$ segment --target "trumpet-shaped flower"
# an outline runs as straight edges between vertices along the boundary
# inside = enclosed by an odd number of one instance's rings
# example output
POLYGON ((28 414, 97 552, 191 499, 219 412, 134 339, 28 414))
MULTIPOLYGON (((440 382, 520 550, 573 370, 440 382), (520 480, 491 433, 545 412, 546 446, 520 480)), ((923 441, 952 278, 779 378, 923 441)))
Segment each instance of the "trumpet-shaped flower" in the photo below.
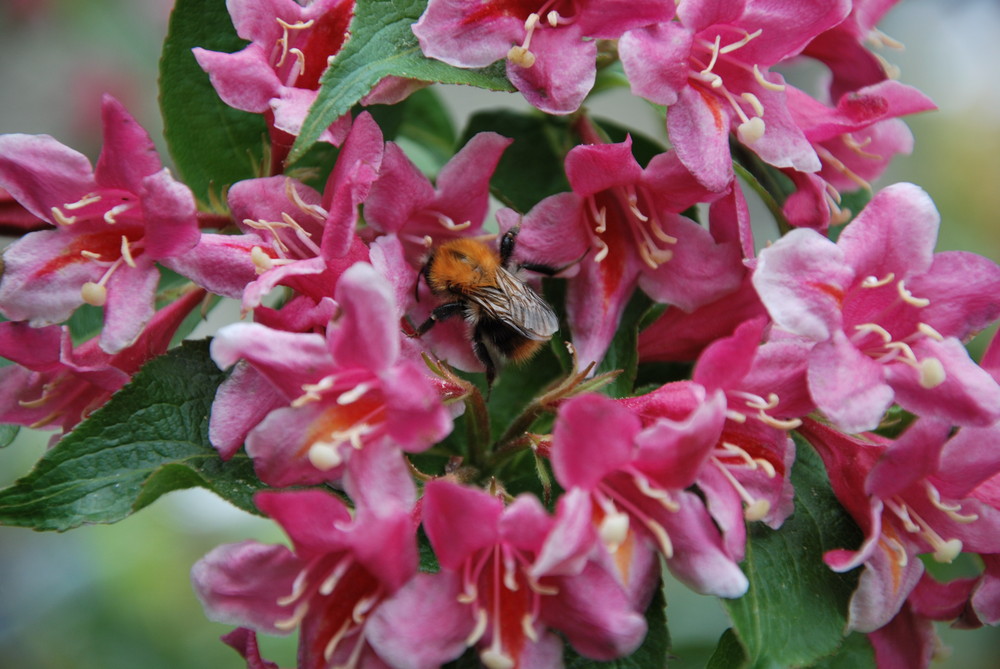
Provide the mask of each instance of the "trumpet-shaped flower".
POLYGON ((599 395, 580 395, 561 406, 554 429, 551 456, 554 474, 563 488, 584 490, 594 505, 592 515, 602 542, 609 552, 616 553, 633 532, 660 550, 673 574, 698 592, 725 597, 737 597, 745 593, 748 583, 701 497, 688 490, 713 456, 713 449, 719 442, 725 419, 725 397, 721 391, 707 396, 703 388, 692 383, 669 389, 668 394, 677 393, 681 398, 661 397, 638 399, 647 406, 614 401, 599 395), (653 404, 664 404, 673 400, 681 401, 689 411, 679 419, 659 417, 645 425, 637 410, 652 416, 653 404))
MULTIPOLYGON (((717 199, 694 181, 673 152, 657 155, 644 170, 632 155, 630 138, 623 143, 578 145, 568 153, 565 166, 573 192, 554 195, 540 202, 525 216, 516 253, 518 260, 561 266, 579 261, 577 274, 568 280, 566 308, 580 366, 601 359, 614 335, 628 299, 637 286, 654 299, 689 311, 735 290, 743 276, 738 245, 733 241, 717 242, 709 231, 679 213, 698 201, 717 199)), ((498 215, 502 228, 514 227, 521 218, 511 210, 502 210, 498 215)))
POLYGON ((386 436, 406 451, 422 451, 447 434, 452 423, 436 388, 420 364, 401 357, 399 322, 390 287, 371 265, 357 263, 346 271, 337 284, 335 298, 341 314, 328 327, 325 335, 277 331, 259 324, 235 324, 222 328, 212 344, 212 358, 224 369, 244 359, 256 374, 236 373, 220 387, 213 409, 209 435, 224 457, 230 457, 246 434, 247 449, 262 480, 276 486, 339 480, 353 453, 386 436), (246 420, 248 404, 262 420, 254 426, 246 420))
POLYGON ((596 73, 597 39, 616 39, 630 29, 670 20, 674 14, 674 5, 653 0, 603 2, 598 4, 574 0, 551 0, 530 2, 461 0, 431 0, 413 30, 425 55, 458 67, 475 68, 483 67, 506 58, 508 78, 532 105, 548 113, 565 114, 575 111, 592 88, 596 73))
POLYGON ((0 422, 29 426, 36 429, 58 427, 67 432, 110 398, 113 393, 122 388, 144 363, 166 351, 174 334, 186 316, 197 307, 205 295, 205 291, 195 289, 187 292, 180 298, 157 312, 133 344, 112 355, 100 348, 95 338, 73 348, 68 326, 33 328, 22 322, 0 322, 0 356, 17 363, 0 369, 0 422))
MULTIPOLYGON (((848 628, 865 632, 879 629, 898 613, 923 573, 923 564, 916 556, 927 552, 939 562, 951 562, 962 550, 993 554, 1000 551, 1000 510, 974 497, 957 498, 944 493, 950 483, 935 470, 925 476, 909 477, 901 484, 891 477, 873 478, 872 473, 877 463, 901 448, 903 452, 938 451, 947 431, 921 421, 909 428, 896 443, 873 434, 849 436, 809 418, 797 429, 817 450, 825 463, 836 497, 864 531, 864 542, 858 550, 838 549, 827 552, 823 559, 834 571, 847 571, 863 564, 865 568, 849 608, 848 628)), ((975 457, 976 453, 964 453, 955 457, 975 457)))
POLYGON ((535 497, 523 494, 508 506, 489 494, 445 480, 433 480, 426 485, 422 506, 423 525, 441 566, 439 574, 419 576, 373 614, 370 636, 374 648, 394 666, 431 669, 459 656, 468 645, 477 645, 481 662, 488 667, 545 668, 559 666, 563 643, 549 628, 560 630, 581 655, 606 661, 629 654, 638 646, 647 631, 644 617, 632 609, 625 594, 608 572, 586 558, 594 542, 587 496, 571 493, 560 498, 555 517, 549 516, 535 497))
MULTIPOLYGON (((194 48, 193 53, 199 64, 208 73, 215 90, 226 104, 239 110, 265 114, 271 131, 273 162, 283 160, 300 130, 309 108, 317 96, 320 76, 349 38, 348 27, 354 13, 354 0, 314 0, 303 5, 291 0, 228 0, 227 5, 238 35, 251 43, 240 51, 230 54, 194 48)), ((345 114, 321 135, 320 139, 339 146, 351 126, 350 114, 345 114)))
POLYGON ((706 2, 681 2, 677 10, 679 22, 662 23, 628 32, 619 42, 619 53, 635 94, 667 106, 667 134, 683 163, 709 190, 722 191, 733 177, 728 135, 734 130, 740 142, 773 166, 807 172, 819 170, 819 159, 788 112, 783 78, 768 68, 799 53, 812 38, 843 20, 851 7, 847 0, 774 3, 752 0, 717 0, 706 2))
POLYGON ((29 233, 3 251, 4 272, 0 286, 0 313, 12 320, 26 320, 36 327, 65 321, 83 303, 104 307, 105 324, 100 337, 100 347, 112 355, 133 344, 154 313, 154 299, 159 273, 154 264, 185 253, 197 244, 200 236, 192 193, 162 166, 149 136, 116 100, 106 95, 101 103, 105 144, 95 169, 83 155, 46 136, 0 135, 0 185, 32 214, 56 227, 29 233))
MULTIPOLYGON (((395 461, 382 459, 346 482, 349 494, 364 496, 353 518, 346 505, 331 493, 315 490, 258 493, 254 500, 259 509, 282 525, 292 542, 291 550, 283 545, 265 545, 250 541, 220 546, 201 559, 192 569, 193 587, 211 619, 271 634, 285 634, 300 628, 298 667, 305 669, 324 669, 330 666, 357 667, 385 667, 368 642, 367 628, 373 611, 413 576, 417 567, 415 524, 407 502, 412 503, 414 492, 411 479, 397 452, 395 461), (378 489, 375 494, 361 493, 366 485, 378 489)), ((255 647, 242 644, 243 652, 259 658, 255 647)))
POLYGON ((855 432, 874 429, 893 400, 912 412, 961 424, 987 426, 1000 417, 1000 385, 970 359, 960 341, 991 323, 1000 313, 1000 268, 986 258, 967 252, 933 253, 940 219, 928 195, 912 184, 896 184, 881 191, 841 234, 837 244, 810 229, 796 229, 762 252, 752 280, 777 327, 814 341, 808 364, 809 390, 818 407, 844 431, 855 432))

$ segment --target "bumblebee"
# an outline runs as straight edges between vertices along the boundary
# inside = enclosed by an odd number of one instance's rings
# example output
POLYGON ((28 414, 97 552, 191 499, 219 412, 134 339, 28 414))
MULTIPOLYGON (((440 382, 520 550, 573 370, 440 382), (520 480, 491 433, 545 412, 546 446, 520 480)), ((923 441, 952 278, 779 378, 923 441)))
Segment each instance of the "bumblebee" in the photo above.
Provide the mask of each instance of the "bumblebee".
POLYGON ((416 329, 416 336, 422 336, 437 322, 460 315, 470 324, 473 352, 485 368, 488 387, 492 387, 499 365, 508 360, 522 362, 533 356, 558 329, 558 319, 550 306, 516 274, 521 269, 529 269, 551 276, 559 271, 543 265, 522 264, 511 270, 511 260, 518 230, 514 227, 501 238, 499 253, 482 242, 471 238, 461 238, 446 242, 432 252, 420 273, 434 295, 446 301, 434 309, 427 320, 416 329))

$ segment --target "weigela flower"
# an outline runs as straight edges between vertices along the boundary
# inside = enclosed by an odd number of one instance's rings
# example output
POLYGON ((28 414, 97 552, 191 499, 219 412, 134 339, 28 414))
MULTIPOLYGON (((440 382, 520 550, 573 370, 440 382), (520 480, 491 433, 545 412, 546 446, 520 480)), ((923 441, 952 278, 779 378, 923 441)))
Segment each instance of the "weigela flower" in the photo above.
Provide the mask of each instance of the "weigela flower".
POLYGON ((791 225, 825 229, 832 216, 835 223, 843 222, 850 214, 840 210, 840 191, 851 191, 860 188, 871 190, 870 182, 882 175, 894 155, 911 153, 913 142, 912 135, 899 116, 937 109, 932 101, 917 90, 894 81, 885 81, 844 95, 837 102, 836 107, 829 107, 793 87, 786 88, 789 108, 795 121, 812 144, 823 165, 819 172, 809 174, 788 170, 783 170, 796 186, 796 191, 789 196, 782 208, 791 225))
POLYGON ((667 565, 677 578, 699 592, 724 597, 739 597, 749 585, 701 497, 688 490, 706 465, 720 439, 725 418, 725 396, 720 390, 708 395, 700 385, 686 383, 664 392, 681 397, 640 398, 629 404, 594 395, 580 395, 560 406, 553 434, 551 461, 557 481, 567 490, 578 489, 586 492, 593 505, 592 517, 602 542, 612 554, 626 543, 633 531, 657 548, 665 556, 667 565), (658 417, 644 426, 635 402, 662 403, 681 401, 689 413, 679 418, 658 417))
POLYGON ((562 642, 550 629, 558 629, 583 656, 606 661, 632 653, 646 635, 645 618, 632 609, 623 591, 608 572, 586 558, 594 542, 586 496, 570 493, 560 498, 555 517, 550 516, 535 497, 521 494, 508 507, 488 493, 441 479, 427 482, 422 502, 423 525, 442 569, 437 574, 419 576, 373 614, 370 636, 374 648, 394 666, 431 669, 459 656, 468 645, 477 645, 481 662, 488 667, 542 668, 560 666, 562 642))
POLYGON ((422 451, 446 435, 451 430, 451 420, 423 364, 401 357, 399 318, 388 282, 370 265, 359 263, 346 270, 337 284, 335 298, 341 315, 328 326, 326 334, 283 332, 258 324, 237 323, 221 328, 210 350, 216 363, 226 369, 243 358, 266 382, 256 376, 234 375, 220 387, 212 412, 210 436, 224 457, 231 457, 245 434, 247 450, 261 479, 274 486, 338 481, 351 454, 386 436, 406 451, 422 451), (252 414, 266 416, 258 425, 247 425, 247 406, 254 407, 252 414), (261 385, 272 387, 259 399, 257 395, 261 385))
POLYGON ((684 1, 677 6, 678 22, 663 23, 627 32, 619 42, 619 53, 634 94, 667 106, 667 130, 671 142, 685 166, 710 190, 722 191, 733 177, 728 137, 734 129, 739 141, 773 166, 814 173, 820 166, 818 158, 787 110, 784 78, 768 69, 800 52, 812 38, 843 20, 851 7, 848 0, 799 2, 793 4, 764 2, 755 0, 684 1))
POLYGON ((564 114, 576 111, 594 83, 596 73, 597 39, 616 39, 630 29, 672 19, 675 10, 671 4, 650 0, 593 3, 571 0, 520 3, 506 0, 484 3, 473 0, 430 0, 424 13, 413 28, 424 54, 457 67, 472 68, 484 67, 500 59, 507 58, 507 76, 530 104, 547 113, 564 114))
POLYGON ((67 432, 110 398, 112 394, 123 387, 144 363, 166 351, 174 334, 184 319, 206 296, 203 290, 193 289, 157 312, 133 344, 112 355, 99 348, 97 339, 92 339, 76 347, 72 344, 69 327, 56 325, 33 328, 22 322, 0 322, 0 356, 17 363, 0 368, 0 422, 27 426, 38 429, 61 427, 63 432, 67 432))
POLYGON ((0 285, 0 313, 11 320, 28 320, 32 326, 51 325, 65 320, 83 303, 104 307, 104 327, 100 336, 100 347, 112 355, 133 344, 154 313, 154 298, 159 276, 155 263, 183 254, 197 244, 200 235, 192 192, 163 168, 149 135, 117 101, 106 95, 101 103, 105 144, 95 169, 85 157, 48 136, 0 135, 0 185, 32 214, 54 225, 54 229, 34 231, 3 250, 4 273, 0 285))
POLYGON ((843 231, 836 244, 810 228, 794 230, 760 253, 752 281, 777 327, 815 342, 808 359, 808 388, 818 407, 845 432, 873 430, 894 400, 906 409, 923 416, 940 418, 958 425, 991 425, 1000 415, 1000 386, 970 359, 960 341, 990 324, 1000 313, 1000 268, 986 258, 967 252, 933 253, 940 218, 927 194, 912 184, 896 184, 881 191, 843 231))
MULTIPOLYGON (((869 633, 886 624, 896 615, 925 570, 917 555, 929 552, 936 561, 951 562, 962 550, 993 554, 1000 551, 1000 511, 974 497, 956 498, 945 493, 951 483, 937 471, 917 478, 909 477, 901 484, 893 477, 872 478, 871 474, 877 463, 900 449, 904 452, 935 452, 942 448, 933 441, 943 441, 947 433, 932 421, 922 420, 913 425, 895 442, 870 433, 851 437, 811 419, 804 419, 798 430, 818 451, 826 466, 834 493, 864 532, 864 542, 858 550, 838 549, 827 552, 823 560, 835 571, 847 571, 863 564, 865 568, 850 604, 848 628, 869 633)), ((974 453, 953 453, 952 457, 976 457, 974 453)))
POLYGON ((874 27, 892 7, 897 4, 898 0, 853 0, 850 14, 845 20, 818 35, 801 52, 820 61, 830 69, 829 91, 831 99, 837 99, 846 94, 896 76, 899 70, 888 64, 885 59, 869 50, 866 45, 886 46, 897 48, 902 46, 874 27))
MULTIPOLYGON (((354 517, 340 498, 321 490, 258 492, 253 501, 264 513, 281 524, 291 540, 292 548, 249 541, 217 547, 192 568, 193 587, 211 619, 271 634, 286 634, 298 627, 300 631, 298 666, 303 669, 324 669, 331 666, 360 667, 386 667, 367 641, 370 614, 414 575, 417 568, 416 525, 410 508, 416 491, 398 452, 388 448, 345 481, 348 492, 358 504, 354 517)), ((243 648, 259 658, 255 648, 243 648)), ((373 451, 358 457, 372 457, 373 451)))
MULTIPOLYGON (((537 204, 524 218, 515 254, 517 259, 559 267, 577 262, 577 274, 568 279, 566 309, 580 366, 601 359, 612 339, 629 298, 637 286, 656 301, 672 304, 687 312, 737 289, 743 274, 735 241, 718 242, 708 230, 678 213, 697 202, 719 198, 698 185, 672 152, 658 155, 643 169, 632 155, 630 138, 621 143, 578 145, 566 157, 566 171, 573 191, 548 197, 537 204)), ((509 209, 497 213, 502 228, 514 227, 521 217, 509 209)))
MULTIPOLYGON (((328 63, 342 48, 349 36, 348 27, 354 12, 354 0, 314 0, 303 5, 291 0, 228 0, 227 5, 238 35, 251 43, 242 50, 232 54, 210 51, 197 47, 192 50, 200 66, 208 73, 217 93, 227 105, 244 111, 265 114, 272 133, 272 159, 277 165, 287 154, 318 92, 320 78, 328 63)), ((351 125, 350 115, 346 114, 322 133, 320 140, 340 145, 351 125)))

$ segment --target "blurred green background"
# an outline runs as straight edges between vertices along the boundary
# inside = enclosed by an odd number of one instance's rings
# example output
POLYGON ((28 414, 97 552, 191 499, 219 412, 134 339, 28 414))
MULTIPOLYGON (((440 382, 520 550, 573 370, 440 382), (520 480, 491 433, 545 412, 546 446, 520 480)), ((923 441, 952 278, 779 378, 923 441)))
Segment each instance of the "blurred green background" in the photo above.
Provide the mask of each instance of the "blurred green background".
MULTIPOLYGON (((105 669, 245 667, 236 654, 217 640, 229 627, 207 621, 190 587, 188 573, 192 564, 217 544, 251 538, 267 542, 284 541, 276 526, 238 511, 199 489, 171 494, 136 516, 116 525, 85 527, 63 535, 0 527, 0 667, 105 669)), ((880 25, 882 31, 912 48, 882 54, 901 69, 901 81, 918 87, 935 99, 941 111, 908 119, 917 141, 913 156, 898 158, 880 185, 902 180, 918 183, 932 195, 943 216, 940 249, 969 249, 1000 261, 997 213, 1000 209, 1000 44, 1000 5, 994 0, 903 0, 880 25)), ((171 6, 170 0, 0 0, 0 132, 46 133, 95 158, 100 147, 99 101, 103 91, 117 96, 162 146, 156 87, 157 61, 171 6)), ((677 661, 670 666, 701 667, 727 624, 719 603, 668 583, 669 614, 677 661)), ((1000 638, 996 630, 960 632, 941 627, 947 650, 935 668, 992 669, 1000 665, 1000 638)), ((11 446, 0 450, 0 485, 6 485, 27 472, 44 451, 48 435, 24 431, 11 446)), ((659 123, 642 103, 619 91, 594 101, 595 110, 652 135, 664 135, 659 123)), ((524 105, 517 97, 451 87, 447 98, 458 118, 476 108, 524 105)), ((294 639, 262 639, 265 655, 287 667, 294 665, 294 639)))

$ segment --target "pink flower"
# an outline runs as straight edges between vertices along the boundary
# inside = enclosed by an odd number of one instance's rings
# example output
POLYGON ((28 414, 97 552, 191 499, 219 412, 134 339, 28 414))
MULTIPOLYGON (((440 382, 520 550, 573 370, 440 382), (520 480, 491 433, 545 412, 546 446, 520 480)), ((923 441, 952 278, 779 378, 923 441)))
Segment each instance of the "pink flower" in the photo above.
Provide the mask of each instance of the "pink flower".
MULTIPOLYGON (((217 92, 226 104, 239 110, 265 114, 272 134, 272 164, 276 166, 285 158, 317 94, 320 76, 327 67, 328 60, 339 52, 349 37, 348 28, 354 9, 354 0, 314 0, 303 6, 293 0, 228 0, 227 5, 239 37, 252 42, 241 51, 230 54, 196 48, 192 50, 200 66, 208 73, 217 92)), ((351 118, 347 113, 321 135, 320 139, 339 146, 350 127, 351 118)))
POLYGON ((672 19, 674 11, 673 5, 652 0, 592 3, 576 0, 567 0, 523 3, 506 0, 483 2, 476 0, 430 0, 424 13, 413 28, 424 54, 457 67, 480 68, 506 57, 508 78, 532 105, 547 113, 562 114, 575 112, 593 85, 596 72, 597 39, 618 39, 626 30, 672 19))
POLYGON ((733 177, 728 136, 734 129, 740 141, 767 162, 778 167, 813 173, 820 168, 818 158, 788 112, 783 78, 768 68, 799 53, 813 37, 843 20, 851 7, 847 0, 775 3, 752 0, 683 1, 677 8, 679 22, 663 23, 627 32, 618 43, 622 62, 635 94, 667 106, 667 129, 671 142, 685 166, 710 190, 722 191, 733 177))
MULTIPOLYGON (((346 505, 332 494, 318 490, 257 493, 255 500, 258 508, 282 525, 292 541, 292 549, 279 545, 265 545, 250 541, 220 546, 201 559, 192 569, 192 583, 210 619, 271 634, 286 634, 298 627, 300 631, 298 666, 304 669, 324 669, 330 666, 386 667, 369 644, 368 629, 372 612, 413 576, 417 567, 415 524, 410 511, 414 494, 413 485, 398 454, 395 460, 381 460, 347 482, 348 492, 360 503, 353 518, 346 505)), ((243 648, 251 658, 259 658, 255 645, 243 648)))
POLYGON ((110 398, 112 394, 123 387, 144 363, 166 351, 174 334, 184 319, 206 296, 203 290, 190 290, 177 300, 157 312, 133 344, 112 355, 100 348, 95 338, 73 348, 68 326, 49 326, 33 328, 22 322, 0 322, 0 356, 17 363, 0 369, 0 422, 39 428, 61 427, 63 432, 67 432, 110 398))
POLYGON ((631 608, 625 595, 610 574, 586 558, 594 542, 586 496, 570 493, 561 498, 554 518, 549 516, 534 496, 520 495, 506 508, 497 497, 441 479, 427 483, 422 504, 423 525, 442 568, 437 574, 419 576, 376 611, 371 622, 371 643, 391 665, 431 669, 459 656, 468 645, 476 644, 482 664, 526 669, 559 666, 563 643, 549 628, 559 630, 583 656, 606 661, 632 653, 647 632, 644 618, 631 608))
POLYGON ((810 229, 796 229, 762 252, 752 280, 777 327, 814 342, 808 361, 808 388, 818 407, 845 432, 874 429, 893 400, 906 409, 923 416, 940 418, 961 425, 989 425, 1000 416, 1000 386, 970 359, 960 341, 991 323, 1000 313, 1000 269, 989 260, 968 252, 933 253, 940 219, 928 195, 912 184, 896 184, 881 191, 841 234, 837 244, 810 229))
POLYGON ((678 397, 645 397, 626 404, 597 395, 582 395, 566 402, 559 410, 553 434, 551 460, 556 478, 564 488, 584 490, 594 506, 593 516, 600 540, 613 555, 633 532, 660 550, 673 574, 698 592, 725 597, 739 597, 749 585, 701 497, 688 490, 705 467, 719 441, 725 418, 725 397, 720 391, 708 395, 702 387, 689 383, 666 391, 678 397), (650 416, 650 409, 636 404, 642 402, 662 405, 672 401, 682 403, 689 411, 677 418, 661 415, 645 425, 636 409, 650 416))
POLYGON ((112 355, 130 346, 153 316, 155 292, 159 276, 155 263, 183 254, 197 244, 199 237, 193 194, 161 165, 150 137, 116 100, 105 95, 102 106, 105 144, 95 170, 86 157, 46 136, 0 135, 0 185, 31 213, 56 227, 30 233, 7 248, 3 255, 5 268, 0 286, 0 310, 8 319, 29 321, 32 326, 45 326, 66 320, 83 303, 104 306, 105 326, 100 335, 100 347, 112 355))
MULTIPOLYGON (((947 433, 932 422, 917 421, 896 442, 868 433, 853 437, 807 418, 797 430, 817 449, 826 466, 834 493, 864 532, 864 542, 858 550, 838 549, 827 552, 823 560, 835 571, 847 571, 864 563, 865 570, 850 604, 848 627, 869 633, 888 623, 900 610, 923 573, 923 564, 916 556, 928 552, 939 562, 950 562, 963 550, 992 554, 1000 551, 1000 511, 973 497, 953 497, 946 492, 952 484, 931 465, 931 473, 898 481, 893 477, 873 478, 873 470, 881 460, 894 457, 894 452, 913 453, 916 460, 909 467, 927 467, 918 454, 938 451, 947 433)), ((976 457, 975 452, 954 457, 976 457)))
MULTIPOLYGON (((576 145, 566 157, 566 170, 573 191, 543 199, 524 218, 515 255, 519 259, 558 267, 579 260, 577 274, 568 280, 566 309, 580 366, 601 359, 613 337, 627 301, 637 286, 656 301, 672 304, 687 312, 737 289, 743 272, 739 262, 739 249, 734 241, 717 242, 709 231, 679 213, 695 203, 719 198, 698 185, 672 152, 655 156, 644 170, 632 155, 630 138, 623 143, 576 145)), ((502 210, 498 215, 502 228, 514 227, 521 218, 511 210, 502 210)))
POLYGON ((390 286, 371 266, 360 262, 347 270, 337 283, 335 297, 341 315, 328 326, 326 334, 283 332, 258 324, 232 324, 220 330, 211 347, 212 357, 224 369, 243 359, 257 373, 250 375, 239 368, 219 389, 212 413, 210 437, 225 459, 231 456, 246 435, 248 451, 262 480, 276 486, 339 480, 352 454, 385 437, 406 451, 422 451, 450 432, 451 420, 422 364, 401 357, 401 332, 390 286))

